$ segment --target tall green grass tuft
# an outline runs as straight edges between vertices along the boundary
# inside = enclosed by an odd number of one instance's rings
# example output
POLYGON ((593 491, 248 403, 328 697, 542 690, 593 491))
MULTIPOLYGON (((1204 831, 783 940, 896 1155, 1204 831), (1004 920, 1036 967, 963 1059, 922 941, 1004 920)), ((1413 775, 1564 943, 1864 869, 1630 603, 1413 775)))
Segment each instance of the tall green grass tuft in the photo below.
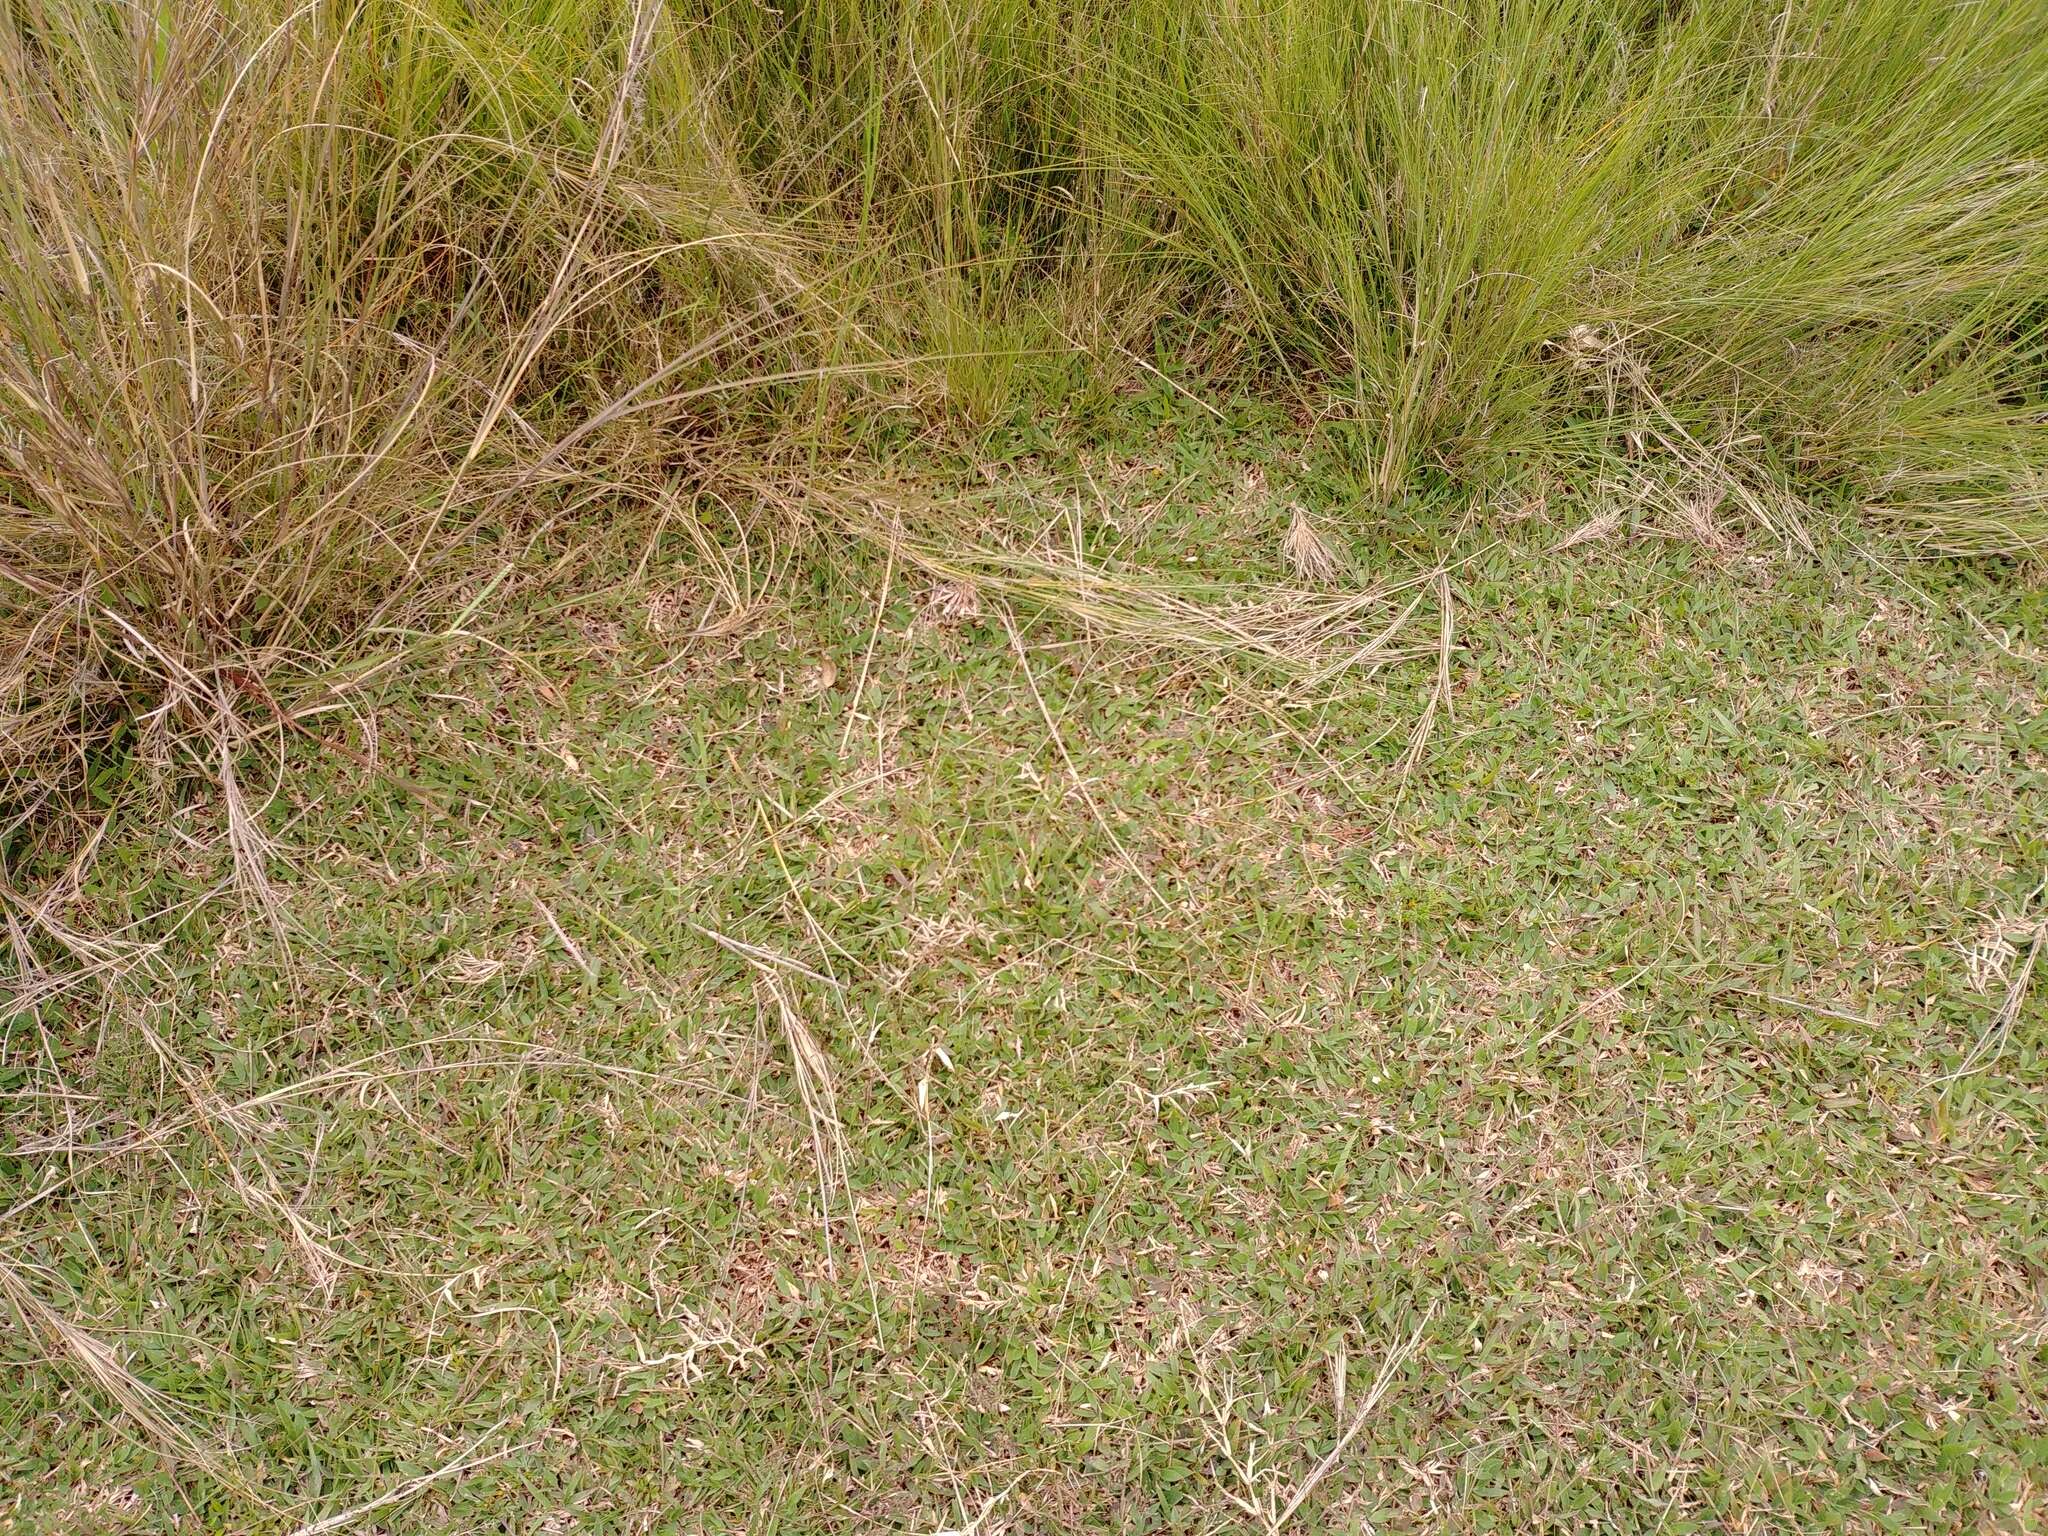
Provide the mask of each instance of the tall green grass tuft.
POLYGON ((1208 7, 1156 0, 1047 9, 1005 0, 818 0, 780 8, 691 6, 684 35, 756 204, 804 229, 837 276, 848 345, 944 359, 954 403, 976 418, 1031 404, 1034 373, 979 360, 1077 348, 1111 371, 1135 350, 1164 349, 1233 388, 1297 393, 1386 498, 1426 470, 1479 486, 1542 471, 1590 481, 1614 468, 1751 508, 1802 498, 1866 508, 1955 550, 2036 547, 2045 535, 2043 294, 2048 274, 2048 12, 1912 0, 1449 0, 1279 0, 1208 7))
POLYGON ((1680 7, 1595 0, 1423 5, 1281 0, 1260 8, 1137 7, 1097 105, 1102 160, 1152 195, 1163 245, 1187 273, 1188 304, 1213 314, 1274 364, 1298 367, 1327 395, 1385 493, 1425 464, 1477 479, 1513 473, 1537 457, 1631 450, 1662 436, 1706 450, 1678 456, 1766 466, 1788 484, 1908 517, 1941 542, 1986 547, 2036 543, 2043 537, 2044 383, 2039 296, 2048 285, 2048 26, 2037 6, 1998 11, 1906 0, 1712 0, 1680 7))

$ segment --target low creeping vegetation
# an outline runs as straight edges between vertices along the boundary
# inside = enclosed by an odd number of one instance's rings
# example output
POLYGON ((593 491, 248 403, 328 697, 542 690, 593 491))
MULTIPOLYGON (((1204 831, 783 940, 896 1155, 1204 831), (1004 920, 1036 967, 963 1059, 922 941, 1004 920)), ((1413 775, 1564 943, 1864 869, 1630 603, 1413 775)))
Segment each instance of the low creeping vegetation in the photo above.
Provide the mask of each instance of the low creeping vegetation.
MULTIPOLYGON (((1341 551, 1371 569, 1415 543, 1453 548, 1457 652, 1426 752, 1409 754, 1438 678, 1426 657, 1290 700, 1268 671, 1057 619, 871 549, 705 629, 686 536, 668 535, 645 582, 522 613, 523 653, 461 640, 378 691, 382 755, 430 798, 300 742, 274 818, 292 830, 278 886, 284 939, 219 901, 120 982, 6 1036, 4 1259, 47 1312, 5 1339, 0 1476, 26 1529, 295 1531, 355 1513, 365 1531, 1239 1531, 1308 1530, 2034 1530, 2045 1515, 2043 985, 2048 792, 2043 600, 1949 565, 1899 575, 1754 539, 1721 553, 1650 521, 1578 539, 1549 517, 1456 541, 1455 507, 1341 551)), ((1280 576, 1293 502, 1326 515, 1333 485, 1242 490, 1247 454, 1279 473, 1294 447, 1180 406, 1170 425, 1076 466, 1071 495, 1012 499, 1001 516, 1099 564, 1280 576)), ((220 874, 214 802, 105 853, 65 910, 102 931, 184 908, 220 874)))

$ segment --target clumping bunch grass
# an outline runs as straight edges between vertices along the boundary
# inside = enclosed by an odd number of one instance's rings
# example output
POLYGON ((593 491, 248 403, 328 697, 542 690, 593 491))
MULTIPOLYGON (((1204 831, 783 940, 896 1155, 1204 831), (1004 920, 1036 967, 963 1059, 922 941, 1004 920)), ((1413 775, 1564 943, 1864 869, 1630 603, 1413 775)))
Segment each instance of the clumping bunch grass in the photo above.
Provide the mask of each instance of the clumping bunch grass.
POLYGON ((1138 351, 1173 348, 1186 370, 1236 387, 1299 393, 1381 498, 1436 472, 1476 485, 1568 466, 1582 482, 1606 459, 1712 459, 1731 488, 1851 505, 1956 550, 2035 548, 2048 530, 2040 474, 2047 393, 2048 43, 2035 10, 1884 0, 1713 0, 1683 8, 1602 0, 1517 0, 1505 5, 1402 5, 1296 0, 1255 7, 1191 7, 1159 0, 1058 14, 1001 0, 943 7, 830 4, 709 10, 702 33, 738 65, 716 73, 715 98, 748 174, 828 237, 897 318, 873 332, 945 355, 952 399, 980 419, 1038 383, 1016 357, 1034 342, 1128 364, 1138 351))
POLYGON ((1937 541, 1980 547, 2034 545, 2042 536, 2043 261, 2048 259, 2048 185, 2040 171, 2048 109, 2048 40, 2028 6, 1988 16, 1971 6, 1852 0, 1686 6, 1587 3, 1363 7, 1302 1, 1197 17, 1160 7, 1142 45, 1123 51, 1139 76, 1104 109, 1161 210, 1163 236, 1257 350, 1295 359, 1340 394, 1342 421, 1383 492, 1430 464, 1472 477, 1512 474, 1535 458, 1640 453, 1652 433, 1741 448, 1785 485, 1909 518, 1937 541))
MULTIPOLYGON (((1215 11, 1149 1, 1058 16, 1007 0, 939 7, 607 5, 272 7, 246 0, 151 7, 11 0, 0 36, 0 86, 12 131, 0 165, 4 650, 10 816, 34 815, 140 763, 232 778, 252 743, 351 707, 350 678, 466 602, 565 519, 601 502, 654 523, 706 488, 716 462, 889 444, 902 417, 974 428, 1173 354, 1189 378, 1303 399, 1381 498, 1429 473, 1479 486, 1540 473, 1585 486, 1633 478, 1645 495, 1800 529, 1799 504, 1833 501, 1903 520, 1937 546, 2019 550, 2048 535, 2048 32, 2027 9, 1862 0, 1360 6, 1311 0, 1215 11)), ((1320 582, 1329 565, 1295 533, 1290 556, 1320 582)))
POLYGON ((460 7, 109 6, 30 0, 7 6, 0 34, 0 102, 11 128, 0 167, 0 684, 9 847, 19 854, 65 811, 107 804, 132 772, 213 779, 232 808, 252 752, 347 718, 364 683, 402 653, 474 616, 504 581, 552 570, 551 530, 607 501, 658 509, 683 494, 724 446, 702 419, 737 374, 764 367, 792 314, 787 255, 730 195, 705 147, 673 21, 658 6, 471 18, 460 7))

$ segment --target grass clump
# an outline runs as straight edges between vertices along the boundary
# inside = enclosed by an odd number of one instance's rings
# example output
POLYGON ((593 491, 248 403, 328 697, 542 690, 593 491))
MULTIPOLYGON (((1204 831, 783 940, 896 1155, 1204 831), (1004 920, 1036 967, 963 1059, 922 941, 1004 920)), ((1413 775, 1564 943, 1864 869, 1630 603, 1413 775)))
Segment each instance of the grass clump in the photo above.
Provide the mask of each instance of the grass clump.
POLYGON ((1123 369, 1132 352, 1168 351, 1196 375, 1302 399, 1382 501, 1434 474, 1475 485, 1633 458, 1692 479, 1709 460, 1730 495, 1791 495, 1872 510, 1952 549, 2032 548, 2043 538, 2044 318, 2035 297, 2048 281, 2048 46, 2035 11, 1887 0, 1713 0, 1687 7, 1578 0, 1420 6, 1300 0, 1200 9, 1152 0, 1052 14, 1001 0, 933 7, 834 2, 772 10, 708 7, 691 31, 711 101, 761 202, 804 223, 856 281, 869 335, 983 376, 953 398, 981 421, 1044 377, 962 360, 1075 347, 1123 369))
POLYGON ((11 814, 105 796, 133 761, 228 780, 252 743, 349 705, 351 680, 417 636, 429 613, 462 618, 564 518, 611 497, 655 502, 692 478, 700 415, 677 403, 655 428, 634 421, 631 387, 698 391, 763 358, 765 288, 741 308, 726 281, 744 241, 706 189, 634 160, 634 142, 685 114, 685 91, 652 6, 615 26, 596 13, 465 23, 396 5, 283 12, 245 4, 132 7, 31 0, 8 7, 0 33, 0 100, 12 129, 0 167, 0 587, 11 814), (596 62, 574 90, 572 60, 596 62))
POLYGON ((1142 10, 1125 83, 1107 98, 1111 163, 1138 179, 1160 209, 1162 235, 1201 293, 1223 296, 1245 344, 1296 359, 1328 388, 1377 489, 1392 493, 1421 465, 1485 478, 1536 459, 1642 452, 1645 436, 1680 433, 1797 488, 1907 514, 1947 541, 2012 546, 2041 538, 2042 318, 2027 297, 2048 281, 2048 187, 2040 168, 2048 110, 2048 49, 2036 14, 1860 0, 1671 7, 1588 3, 1363 7, 1305 0, 1249 11, 1142 10), (1589 338, 1601 353, 1594 391, 1581 390, 1589 338))

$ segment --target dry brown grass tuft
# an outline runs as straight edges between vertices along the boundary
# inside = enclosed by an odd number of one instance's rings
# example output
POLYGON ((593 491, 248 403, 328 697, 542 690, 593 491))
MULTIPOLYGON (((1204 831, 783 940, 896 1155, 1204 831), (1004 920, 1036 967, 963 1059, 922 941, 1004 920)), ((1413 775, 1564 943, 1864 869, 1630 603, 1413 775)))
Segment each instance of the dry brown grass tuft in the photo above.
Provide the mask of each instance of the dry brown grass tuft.
POLYGON ((25 866, 85 845, 92 825, 72 813, 139 784, 212 784, 241 889, 266 906, 265 759, 297 736, 327 740, 391 660, 473 620, 522 573, 559 581, 564 564, 531 558, 564 522, 600 505, 658 526, 718 468, 698 416, 744 380, 802 300, 790 255, 698 155, 685 58, 660 7, 643 2, 603 41, 590 97, 551 106, 470 88, 451 59, 487 75, 495 33, 449 43, 434 19, 403 7, 280 10, 249 0, 155 8, 28 0, 0 23, 0 108, 10 133, 0 163, 0 627, 0 812, 34 835, 9 850, 25 866), (720 285, 744 267, 754 298, 733 306, 720 285))
POLYGON ((1327 585, 1336 580, 1342 569, 1342 563, 1336 550, 1318 528, 1305 508, 1298 504, 1291 507, 1289 525, 1283 537, 1282 548, 1289 564, 1299 578, 1313 585, 1327 585))

